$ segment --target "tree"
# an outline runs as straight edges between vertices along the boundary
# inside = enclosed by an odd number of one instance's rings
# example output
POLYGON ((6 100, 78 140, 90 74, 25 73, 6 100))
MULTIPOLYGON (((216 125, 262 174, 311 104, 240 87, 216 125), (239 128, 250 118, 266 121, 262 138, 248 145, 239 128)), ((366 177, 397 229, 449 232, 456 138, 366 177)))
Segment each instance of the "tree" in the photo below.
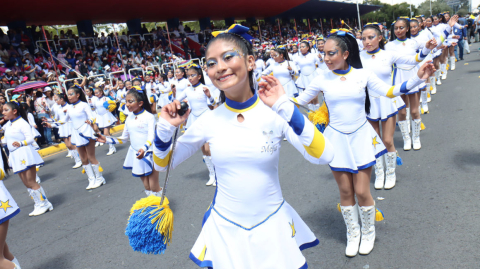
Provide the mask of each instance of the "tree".
POLYGON ((422 15, 428 16, 449 11, 452 15, 453 13, 453 9, 449 6, 447 5, 446 1, 442 0, 439 0, 435 1, 431 1, 431 10, 432 12, 430 14, 430 1, 426 1, 420 4, 418 8, 419 15, 420 14, 424 14, 422 15))
MULTIPOLYGON (((389 25, 399 17, 402 16, 410 16, 410 4, 406 3, 406 2, 398 4, 393 5, 385 4, 377 0, 366 0, 365 4, 366 3, 372 5, 380 5, 383 7, 378 10, 366 14, 361 17, 362 21, 367 22, 365 21, 372 22, 385 22, 389 25)), ((416 14, 416 10, 414 6, 412 6, 412 11, 416 14)))

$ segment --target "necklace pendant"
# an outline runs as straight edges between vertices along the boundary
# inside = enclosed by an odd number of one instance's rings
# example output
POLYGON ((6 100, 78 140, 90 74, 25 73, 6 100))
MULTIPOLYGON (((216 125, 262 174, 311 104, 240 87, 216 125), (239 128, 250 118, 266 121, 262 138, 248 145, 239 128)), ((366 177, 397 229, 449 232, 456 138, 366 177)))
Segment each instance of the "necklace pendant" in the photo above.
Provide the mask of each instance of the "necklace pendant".
POLYGON ((375 59, 375 55, 372 55, 372 59, 375 59))
POLYGON ((402 43, 403 46, 406 46, 405 43, 402 43))
POLYGON ((340 78, 341 81, 346 81, 346 77, 343 76, 341 77, 340 78))

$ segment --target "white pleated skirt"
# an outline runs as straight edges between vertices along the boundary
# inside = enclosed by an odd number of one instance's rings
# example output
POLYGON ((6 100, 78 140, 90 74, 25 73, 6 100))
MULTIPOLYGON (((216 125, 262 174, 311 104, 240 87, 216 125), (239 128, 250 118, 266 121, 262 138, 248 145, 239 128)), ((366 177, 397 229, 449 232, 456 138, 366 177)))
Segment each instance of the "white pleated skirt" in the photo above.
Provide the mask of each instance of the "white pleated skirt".
POLYGON ((153 155, 151 151, 146 152, 143 158, 141 159, 137 159, 136 153, 139 151, 134 149, 130 146, 124 161, 123 168, 128 170, 132 170, 132 175, 135 177, 142 177, 147 176, 151 174, 153 170, 153 155))
POLYGON ((4 223, 6 221, 12 218, 20 212, 20 209, 16 202, 11 195, 4 185, 3 181, 0 180, 0 201, 2 202, 2 206, 4 206, 0 212, 0 224, 4 223))
POLYGON ((295 83, 293 80, 289 80, 285 85, 281 85, 284 87, 285 92, 289 98, 293 98, 295 94, 298 94, 299 92, 295 83))
MULTIPOLYGON (((393 77, 394 75, 394 80, 393 80, 395 85, 399 85, 407 81, 414 76, 417 76, 417 71, 419 70, 415 67, 410 70, 405 70, 398 68, 397 67, 394 71, 393 77)), ((417 86, 413 88, 408 92, 405 94, 408 95, 413 94, 419 92, 419 87, 417 86)))
POLYGON ((97 124, 99 128, 104 128, 111 127, 116 123, 117 119, 113 115, 111 112, 107 111, 104 115, 101 115, 97 114, 96 119, 96 124, 97 124))
POLYGON ((307 268, 306 258, 302 255, 301 250, 318 245, 319 241, 293 208, 284 200, 280 207, 262 222, 253 227, 247 228, 226 218, 212 206, 206 211, 201 232, 190 253, 190 257, 199 267, 239 269, 268 268, 282 269, 307 268))
POLYGON ((376 158, 384 155, 387 151, 381 139, 367 120, 365 123, 355 131, 352 133, 344 133, 335 129, 329 124, 323 133, 335 147, 335 156, 330 165, 331 170, 352 173, 358 173, 358 171, 373 166, 376 162, 376 158))
POLYGON ((371 121, 385 121, 389 118, 395 116, 399 110, 404 109, 405 105, 404 101, 399 97, 391 98, 381 96, 379 97, 375 97, 369 96, 370 104, 371 104, 370 108, 370 112, 367 116, 367 119, 371 121))
POLYGON ((68 122, 64 124, 59 126, 58 128, 59 130, 59 137, 63 139, 71 136, 71 129, 72 127, 70 122, 68 122))
POLYGON ((96 139, 94 135, 94 131, 91 126, 85 123, 78 129, 76 129, 72 126, 71 131, 72 129, 71 138, 71 143, 76 146, 79 147, 85 146, 89 144, 91 139, 92 140, 96 140, 96 139))
POLYGON ((32 126, 31 129, 32 129, 32 133, 35 139, 40 138, 41 136, 41 135, 38 131, 37 129, 32 126))
POLYGON ((20 147, 15 150, 10 152, 9 159, 9 165, 15 174, 25 171, 33 167, 40 166, 44 164, 43 160, 37 151, 30 145, 20 147))
POLYGON ((300 74, 299 78, 295 81, 296 85, 297 89, 298 87, 299 92, 301 92, 307 88, 310 83, 317 75, 317 74, 315 71, 308 75, 301 73, 300 74))

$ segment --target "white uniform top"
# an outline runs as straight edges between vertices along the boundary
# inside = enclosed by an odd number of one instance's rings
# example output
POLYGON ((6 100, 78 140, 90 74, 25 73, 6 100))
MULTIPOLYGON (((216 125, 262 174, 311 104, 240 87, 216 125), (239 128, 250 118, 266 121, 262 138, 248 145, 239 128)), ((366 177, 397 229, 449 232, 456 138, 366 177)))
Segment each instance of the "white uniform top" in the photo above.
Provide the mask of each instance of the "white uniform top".
POLYGON ((122 89, 120 89, 117 91, 116 100, 119 102, 125 101, 126 94, 128 91, 128 89, 127 91, 125 87, 122 89))
POLYGON ((255 66, 255 71, 261 73, 265 68, 265 64, 263 60, 261 59, 257 59, 255 63, 256 67, 255 66))
MULTIPOLYGON (((393 41, 388 42, 385 46, 385 50, 395 53, 402 56, 413 56, 413 57, 417 54, 417 50, 420 50, 422 47, 415 39, 407 38, 404 40, 399 40, 398 38, 393 41)), ((409 70, 413 69, 416 65, 417 64, 407 64, 404 63, 396 65, 397 68, 404 70, 409 70)))
POLYGON ((28 122, 30 126, 34 128, 35 124, 36 125, 33 114, 29 113, 27 115, 28 122))
MULTIPOLYGON (((209 143, 217 180, 217 189, 212 208, 227 219, 245 227, 252 227, 262 222, 282 204, 283 198, 278 175, 279 151, 284 137, 309 161, 315 164, 328 164, 333 158, 333 147, 313 125, 305 118, 288 98, 284 94, 275 104, 272 109, 266 106, 256 94, 244 103, 235 102, 227 99, 223 105, 214 110, 207 112, 195 121, 189 129, 178 139, 172 161, 172 168, 174 168, 191 156, 205 143, 209 143), (245 122, 239 123, 237 118, 240 112, 243 116, 245 122)), ((165 171, 170 155, 172 135, 176 128, 160 117, 158 121, 154 146, 154 155, 155 169, 159 171, 165 171)))
POLYGON ((66 103, 62 106, 57 105, 53 111, 54 113, 54 120, 58 122, 64 123, 67 122, 67 118, 68 116, 66 111, 72 107, 70 104, 66 103))
POLYGON ((13 142, 20 142, 21 147, 34 144, 34 138, 30 124, 21 117, 19 115, 16 119, 8 121, 2 128, 5 131, 4 136, 4 141, 7 145, 9 151, 12 152, 19 148, 13 146, 13 142))
POLYGON ((86 96, 86 98, 87 102, 90 107, 92 112, 96 113, 96 105, 95 105, 98 100, 98 97, 94 96, 90 97, 86 96))
POLYGON ((320 66, 321 64, 320 60, 319 60, 318 56, 312 53, 309 52, 305 55, 301 54, 300 56, 296 57, 293 61, 300 70, 301 74, 309 76, 310 75, 316 71, 317 65, 320 66))
POLYGON ((155 92, 157 91, 158 87, 156 83, 152 81, 152 82, 145 83, 144 87, 146 91, 146 95, 148 98, 150 102, 150 97, 152 94, 152 89, 156 91, 155 92))
POLYGON ((264 69, 268 68, 269 67, 276 62, 275 61, 273 58, 269 58, 266 62, 265 64, 265 68, 264 69))
POLYGON ((364 47, 363 44, 362 40, 360 39, 356 39, 359 49, 359 51, 362 51, 364 47))
POLYGON ((284 60, 283 62, 279 63, 276 62, 267 67, 262 73, 262 75, 269 75, 273 72, 273 76, 280 80, 281 84, 284 85, 291 81, 292 81, 292 75, 298 74, 298 71, 296 66, 293 61, 288 61, 284 60), (291 71, 287 69, 288 67, 289 65, 292 69, 291 71))
POLYGON ((299 104, 306 105, 322 91, 324 95, 324 100, 328 108, 329 116, 329 126, 343 133, 353 133, 363 125, 366 121, 365 103, 366 95, 365 89, 367 86, 369 92, 373 91, 382 96, 386 96, 392 98, 406 92, 413 87, 423 83, 416 75, 406 82, 392 86, 384 82, 375 75, 372 70, 364 69, 355 69, 350 67, 346 70, 322 71, 296 99, 299 104))
MULTIPOLYGON (((399 64, 416 65, 422 61, 428 54, 429 50, 421 51, 423 52, 412 56, 408 55, 406 56, 388 51, 382 50, 379 48, 376 50, 371 52, 365 51, 360 52, 360 56, 363 68, 373 71, 373 73, 385 83, 389 85, 393 85, 392 66, 395 64, 399 64), (424 52, 427 54, 421 54, 424 52)), ((378 97, 382 95, 380 95, 374 91, 369 91, 369 95, 373 97, 378 97)))
POLYGON ((102 116, 109 112, 103 105, 105 101, 112 100, 109 98, 104 96, 100 98, 96 97, 96 99, 92 99, 93 105, 94 103, 96 113, 100 116, 102 116))
POLYGON ((290 59, 293 61, 294 60, 301 55, 301 52, 299 51, 295 52, 297 53, 292 53, 290 59))
POLYGON ((157 88, 160 92, 160 94, 168 93, 171 92, 171 86, 169 82, 167 81, 162 82, 164 83, 160 83, 160 82, 156 84, 157 86, 157 88))
POLYGON ((205 87, 206 85, 209 89, 211 94, 214 99, 215 103, 218 104, 220 103, 220 90, 217 88, 216 88, 206 72, 204 71, 203 70, 203 74, 205 82, 205 87))
POLYGON ((138 114, 134 113, 126 119, 124 128, 121 136, 117 138, 115 136, 106 138, 112 140, 107 143, 114 144, 120 144, 126 141, 130 140, 131 146, 135 151, 137 151, 143 148, 145 152, 153 150, 150 148, 154 140, 155 132, 155 119, 154 115, 142 109, 138 114))
POLYGON ((75 103, 71 104, 71 109, 70 107, 67 111, 66 120, 71 120, 73 127, 77 130, 84 125, 87 120, 93 122, 95 118, 92 112, 90 105, 85 102, 79 100, 75 103))
POLYGON ((191 111, 191 113, 197 117, 204 113, 205 111, 209 110, 209 105, 214 105, 214 98, 212 92, 210 100, 204 92, 205 85, 199 83, 196 85, 190 86, 176 97, 177 100, 181 101, 186 98, 187 98, 191 111))
POLYGON ((328 70, 328 68, 325 63, 324 60, 325 56, 325 52, 323 51, 318 51, 317 56, 318 58, 318 54, 321 54, 322 56, 322 58, 319 58, 320 65, 319 63, 318 67, 319 69, 324 70, 328 70))
POLYGON ((176 87, 176 94, 177 100, 181 100, 177 98, 179 97, 177 96, 182 96, 182 92, 185 91, 190 84, 188 80, 186 78, 182 78, 179 80, 177 80, 176 87))

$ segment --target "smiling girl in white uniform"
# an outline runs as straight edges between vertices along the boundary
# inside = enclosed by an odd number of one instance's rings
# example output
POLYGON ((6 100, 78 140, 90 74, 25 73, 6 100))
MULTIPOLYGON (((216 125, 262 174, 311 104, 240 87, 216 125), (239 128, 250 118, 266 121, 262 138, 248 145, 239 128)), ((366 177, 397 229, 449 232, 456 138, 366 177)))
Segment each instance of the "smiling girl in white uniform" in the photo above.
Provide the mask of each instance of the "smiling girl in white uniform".
POLYGON ((266 268, 287 269, 308 267, 301 250, 314 246, 319 243, 315 236, 295 211, 284 199, 281 192, 278 173, 279 152, 284 136, 309 161, 316 164, 325 164, 331 161, 333 154, 333 147, 314 126, 307 120, 287 97, 279 80, 273 77, 265 77, 266 82, 260 82, 259 97, 253 90, 253 71, 255 61, 250 43, 237 34, 222 33, 210 42, 206 51, 208 74, 217 88, 221 90, 225 104, 212 111, 208 111, 193 123, 191 127, 178 140, 173 157, 171 151, 171 138, 175 129, 188 117, 188 113, 180 117, 176 112, 181 104, 177 101, 163 108, 157 126, 154 153, 155 168, 164 172, 171 156, 173 169, 191 156, 205 143, 211 143, 212 160, 216 167, 217 189, 214 199, 204 217, 202 230, 190 254, 190 258, 200 267, 227 268, 237 269, 266 268))
POLYGON ((287 51, 284 47, 280 47, 275 49, 271 54, 275 62, 268 66, 262 73, 262 75, 272 75, 280 81, 286 92, 288 97, 293 97, 298 95, 298 90, 294 80, 294 76, 299 74, 296 66, 294 62, 290 60, 287 51))

